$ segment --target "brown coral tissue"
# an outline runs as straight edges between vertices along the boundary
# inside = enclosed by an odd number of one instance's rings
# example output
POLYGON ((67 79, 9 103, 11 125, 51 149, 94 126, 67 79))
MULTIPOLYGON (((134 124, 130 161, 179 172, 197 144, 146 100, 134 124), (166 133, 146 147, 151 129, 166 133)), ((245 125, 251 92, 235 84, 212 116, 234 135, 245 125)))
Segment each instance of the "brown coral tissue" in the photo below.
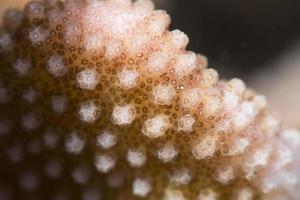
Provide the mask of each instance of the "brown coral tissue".
POLYGON ((269 107, 265 97, 247 88, 242 80, 235 78, 227 81, 219 79, 218 73, 209 66, 205 57, 185 49, 189 39, 184 33, 178 30, 169 31, 170 17, 164 10, 155 10, 152 2, 148 0, 64 0, 30 1, 23 10, 12 9, 5 11, 0 38, 0 200, 76 200, 129 200, 133 199, 166 200, 299 200, 300 182, 300 134, 296 129, 286 128, 278 117, 269 107))

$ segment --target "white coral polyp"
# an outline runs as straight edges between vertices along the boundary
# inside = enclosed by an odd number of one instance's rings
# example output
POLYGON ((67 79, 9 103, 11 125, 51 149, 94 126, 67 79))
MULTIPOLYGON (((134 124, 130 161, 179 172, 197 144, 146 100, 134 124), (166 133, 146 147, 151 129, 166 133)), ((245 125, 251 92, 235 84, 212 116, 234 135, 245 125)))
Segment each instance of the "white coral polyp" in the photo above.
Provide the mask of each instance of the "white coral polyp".
POLYGON ((221 183, 221 184, 226 185, 235 178, 234 170, 232 166, 221 166, 217 167, 215 176, 216 180, 221 183))
POLYGON ((150 138, 157 138, 163 136, 166 132, 170 126, 169 120, 167 116, 162 114, 146 120, 142 129, 142 133, 146 136, 150 138))
POLYGON ((80 37, 82 33, 81 26, 81 25, 78 21, 74 20, 68 20, 70 21, 66 22, 64 29, 64 40, 67 45, 73 46, 77 45, 80 40, 80 37))
POLYGON ((117 125, 123 126, 130 125, 133 121, 134 120, 136 115, 136 111, 134 107, 131 105, 127 105, 123 106, 117 106, 113 109, 112 118, 113 123, 117 125))
POLYGON ((79 154, 83 149, 85 145, 85 140, 81 134, 80 136, 77 132, 73 132, 67 136, 65 140, 65 147, 67 152, 74 154, 79 154))
POLYGON ((268 137, 274 137, 274 135, 278 130, 279 132, 280 126, 280 122, 277 116, 271 115, 270 114, 265 116, 264 116, 262 120, 261 121, 261 125, 263 133, 268 137))
POLYGON ((36 27, 32 30, 29 33, 29 38, 32 44, 37 44, 46 42, 46 40, 49 36, 49 31, 40 26, 36 27))
POLYGON ((155 5, 153 1, 151 0, 137 0, 133 2, 133 7, 138 13, 147 14, 147 15, 151 13, 155 8, 155 5))
POLYGON ((15 144, 14 144, 7 149, 6 152, 5 152, 10 162, 14 163, 18 163, 22 161, 24 158, 24 151, 21 145, 17 143, 15 144))
POLYGON ((143 166, 146 161, 146 156, 144 152, 140 150, 134 149, 129 149, 129 151, 127 153, 127 160, 132 167, 137 168, 143 166))
POLYGON ((182 31, 178 30, 172 30, 174 31, 170 32, 170 36, 171 42, 177 49, 184 49, 187 45, 189 41, 189 40, 186 34, 185 35, 182 31))
POLYGON ((201 92, 199 88, 193 88, 183 92, 182 97, 182 105, 187 108, 195 109, 200 103, 202 98, 201 96, 201 92))
POLYGON ((274 164, 273 165, 274 168, 280 169, 288 165, 294 160, 294 156, 292 151, 291 150, 287 145, 280 141, 278 141, 277 145, 276 143, 277 149, 276 147, 274 154, 275 152, 275 158, 273 160, 274 164))
POLYGON ((35 130, 39 127, 40 123, 40 121, 36 115, 37 114, 31 113, 26 113, 28 114, 24 114, 21 119, 22 126, 23 126, 25 130, 30 131, 35 130))
POLYGON ((187 168, 181 168, 183 169, 176 170, 170 177, 170 181, 176 184, 177 185, 188 185, 190 182, 192 178, 190 170, 187 168))
POLYGON ((81 104, 79 111, 79 115, 80 119, 84 122, 91 123, 96 121, 96 120, 99 116, 99 109, 92 101, 88 101, 81 104))
POLYGON ((233 92, 239 95, 241 95, 245 92, 246 88, 245 84, 242 80, 237 78, 235 78, 231 79, 228 83, 228 89, 229 89, 233 92))
POLYGON ((221 109, 223 105, 222 104, 222 100, 217 96, 213 94, 208 94, 203 96, 202 95, 203 108, 203 112, 207 117, 212 116, 213 116, 221 109))
MULTIPOLYGON (((199 82, 199 84, 203 87, 209 87, 213 86, 218 83, 219 76, 218 72, 215 69, 209 68, 205 69, 204 69, 202 73, 202 77, 199 82)), ((202 57, 201 55, 198 55, 199 60, 200 59, 199 57, 203 58, 202 57)), ((203 63, 202 65, 204 65, 203 63)))
POLYGON ((210 189, 206 189, 201 191, 200 191, 198 195, 196 200, 218 200, 218 196, 216 192, 214 190, 210 189))
POLYGON ((189 115, 185 115, 185 116, 180 117, 178 121, 178 126, 177 130, 180 131, 184 131, 182 132, 188 133, 192 132, 194 130, 193 127, 196 121, 193 116, 189 115))
POLYGON ((137 11, 149 14, 150 12, 154 10, 155 6, 153 2, 150 0, 136 0, 138 1, 134 1, 132 7, 133 5, 133 8, 137 11))
POLYGON ((91 29, 96 29, 101 28, 105 33, 109 33, 113 35, 113 36, 117 38, 121 38, 125 37, 134 29, 136 25, 142 18, 146 14, 136 12, 136 10, 131 9, 128 2, 124 3, 126 1, 118 2, 114 1, 106 2, 101 1, 95 2, 95 1, 86 8, 86 13, 84 16, 84 25, 89 27, 91 29))
POLYGON ((14 43, 10 34, 6 33, 4 33, 0 35, 0 45, 1 51, 5 52, 9 52, 13 50, 14 46, 14 43))
POLYGON ((48 178, 49 177, 51 179, 55 179, 59 178, 62 172, 62 163, 61 163, 56 159, 53 159, 49 160, 46 164, 45 168, 45 172, 48 178))
POLYGON ((13 64, 14 69, 15 69, 20 77, 23 77, 27 75, 32 67, 30 61, 27 59, 17 59, 13 64))
POLYGON ((238 189, 234 195, 233 199, 236 200, 253 200, 253 196, 254 196, 252 189, 247 187, 243 187, 243 188, 238 189))
POLYGON ((117 144, 117 139, 116 135, 112 134, 110 131, 106 130, 103 131, 103 132, 98 135, 96 141, 97 139, 97 146, 99 146, 104 149, 108 149, 112 147, 117 144))
POLYGON ((253 102, 255 106, 256 109, 259 110, 265 109, 267 105, 267 98, 265 96, 261 95, 258 95, 254 97, 253 102))
POLYGON ((239 94, 238 96, 236 93, 229 91, 225 91, 224 94, 223 101, 225 110, 229 111, 227 112, 233 112, 231 111, 237 107, 240 100, 239 94))
POLYGON ((170 105, 176 94, 176 92, 174 88, 171 84, 160 84, 153 88, 152 93, 153 98, 153 102, 158 105, 170 105))
POLYGON ((182 191, 175 189, 167 188, 165 191, 163 198, 163 200, 187 200, 184 195, 182 191))
POLYGON ((66 65, 64 64, 63 57, 59 55, 53 55, 48 59, 47 63, 46 68, 49 73, 55 77, 61 77, 65 75, 67 73, 68 69, 66 65))
POLYGON ((131 89, 137 86, 138 82, 139 74, 136 70, 132 70, 124 69, 118 74, 118 77, 119 83, 122 88, 128 90, 126 89, 131 89))
POLYGON ((178 155, 178 151, 175 149, 174 145, 170 143, 166 143, 166 144, 159 149, 158 148, 157 154, 158 158, 163 162, 165 163, 168 162, 172 160, 178 155))
POLYGON ((252 167, 254 168, 258 166, 264 166, 268 163, 268 159, 269 159, 272 152, 272 147, 269 145, 267 144, 257 148, 256 149, 251 155, 248 155, 248 158, 244 164, 247 167, 252 167))
POLYGON ((300 132, 298 130, 294 129, 286 129, 282 131, 281 136, 282 139, 293 148, 296 149, 296 148, 300 147, 300 132))
POLYGON ((153 10, 151 17, 150 15, 150 20, 149 24, 147 28, 148 32, 153 36, 159 36, 165 32, 170 23, 170 18, 168 14, 165 11, 161 10, 155 10, 154 12, 153 10))
POLYGON ((86 184, 90 179, 90 170, 85 166, 81 165, 76 167, 75 167, 72 172, 72 174, 71 174, 74 181, 79 184, 86 184))
POLYGON ((37 91, 32 87, 30 87, 25 91, 24 92, 22 96, 23 99, 27 102, 31 104, 35 102, 38 95, 37 91))
POLYGON ((174 71, 176 76, 181 77, 185 76, 189 74, 196 68, 197 64, 197 58, 195 53, 191 52, 187 52, 187 53, 182 54, 177 57, 176 62, 174 66, 174 71))
POLYGON ((76 75, 77 82, 80 88, 90 90, 94 90, 99 82, 99 76, 96 71, 95 69, 91 69, 87 68, 83 70, 76 75))
POLYGON ((26 14, 30 20, 40 20, 44 18, 45 16, 45 12, 44 14, 45 9, 43 3, 39 1, 33 1, 28 3, 25 9, 26 10, 26 14))
POLYGON ((155 52, 151 54, 148 60, 147 69, 150 74, 161 74, 165 72, 166 72, 168 63, 169 61, 169 55, 168 57, 167 53, 161 52, 155 52))
POLYGON ((146 179, 136 178, 133 183, 133 193, 135 196, 142 197, 146 197, 150 192, 152 190, 152 186, 149 180, 146 179))
POLYGON ((239 155, 244 153, 247 147, 248 147, 250 143, 249 139, 245 138, 234 138, 232 143, 229 147, 227 155, 239 155))
POLYGON ((253 102, 244 101, 246 102, 242 102, 242 103, 239 107, 234 113, 232 119, 233 124, 236 129, 238 129, 245 128, 254 118, 256 114, 256 111, 253 102))
POLYGON ((94 34, 87 35, 85 39, 84 45, 87 51, 97 51, 101 50, 101 46, 102 48, 104 44, 104 39, 101 33, 92 33, 94 34))
POLYGON ((67 100, 65 96, 59 95, 53 95, 51 98, 51 107, 54 112, 58 114, 62 114, 66 111, 67 107, 67 100))
POLYGON ((199 160, 211 158, 215 153, 216 151, 216 138, 213 136, 205 136, 197 143, 192 147, 192 153, 195 158, 199 160))
POLYGON ((106 57, 111 58, 113 58, 117 56, 121 53, 122 43, 120 41, 116 40, 112 40, 114 39, 107 41, 106 45, 106 49, 105 54, 106 52, 106 57))
POLYGON ((149 38, 147 34, 143 33, 137 33, 132 36, 128 38, 128 45, 127 45, 129 50, 132 54, 136 54, 140 52, 142 52, 143 48, 149 43, 149 38))
POLYGON ((95 159, 95 165, 97 170, 102 173, 107 173, 112 170, 115 166, 116 162, 116 158, 112 155, 106 154, 99 154, 101 155, 97 155, 95 159))
POLYGON ((43 136, 43 140, 46 147, 52 149, 56 147, 57 147, 58 143, 59 137, 56 132, 55 132, 51 129, 47 129, 44 134, 43 136))
POLYGON ((37 190, 40 185, 40 181, 38 176, 35 172, 29 171, 26 172, 22 174, 21 175, 19 179, 19 184, 22 190, 28 191, 31 192, 37 190))
POLYGON ((63 14, 61 10, 57 8, 55 8, 50 10, 49 10, 47 14, 48 19, 49 23, 49 25, 51 28, 54 27, 60 23, 61 23, 63 14))

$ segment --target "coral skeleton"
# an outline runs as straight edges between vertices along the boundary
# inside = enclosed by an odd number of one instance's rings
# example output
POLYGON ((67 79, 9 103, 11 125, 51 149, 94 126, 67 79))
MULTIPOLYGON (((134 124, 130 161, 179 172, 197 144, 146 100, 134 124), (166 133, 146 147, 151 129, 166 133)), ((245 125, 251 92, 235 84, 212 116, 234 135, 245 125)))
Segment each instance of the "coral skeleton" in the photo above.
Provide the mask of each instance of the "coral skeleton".
POLYGON ((194 200, 270 200, 298 200, 300 188, 300 134, 298 130, 285 127, 274 111, 268 107, 265 97, 247 88, 242 80, 236 78, 229 80, 220 80, 217 72, 209 66, 206 57, 186 50, 189 39, 184 33, 178 30, 169 31, 170 17, 164 10, 155 10, 151 0, 61 0, 30 1, 23 10, 10 9, 5 14, 0 36, 0 155, 1 160, 0 181, 0 199, 36 199, 65 200, 72 199, 95 200, 105 199, 194 200))

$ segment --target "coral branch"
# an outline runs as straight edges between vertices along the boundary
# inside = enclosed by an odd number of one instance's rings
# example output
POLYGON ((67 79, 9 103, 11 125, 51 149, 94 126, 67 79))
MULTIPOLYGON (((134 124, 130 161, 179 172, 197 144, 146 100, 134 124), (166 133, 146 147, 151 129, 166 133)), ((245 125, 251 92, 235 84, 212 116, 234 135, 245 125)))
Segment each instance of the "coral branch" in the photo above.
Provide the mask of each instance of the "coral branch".
POLYGON ((229 199, 243 200, 260 199, 284 199, 297 200, 300 187, 300 165, 297 153, 300 149, 300 135, 297 130, 284 128, 277 116, 267 107, 266 99, 246 87, 242 80, 236 79, 226 81, 220 80, 217 72, 209 67, 205 57, 185 49, 189 38, 179 30, 169 31, 170 18, 165 11, 155 9, 150 0, 109 0, 105 1, 85 0, 46 0, 29 2, 23 11, 13 10, 7 11, 3 23, 4 31, 0 36, 1 61, 0 76, 0 131, 1 137, 0 148, 3 153, 0 185, 5 193, 15 199, 52 199, 63 198, 92 200, 97 199, 123 199, 206 200, 229 199))

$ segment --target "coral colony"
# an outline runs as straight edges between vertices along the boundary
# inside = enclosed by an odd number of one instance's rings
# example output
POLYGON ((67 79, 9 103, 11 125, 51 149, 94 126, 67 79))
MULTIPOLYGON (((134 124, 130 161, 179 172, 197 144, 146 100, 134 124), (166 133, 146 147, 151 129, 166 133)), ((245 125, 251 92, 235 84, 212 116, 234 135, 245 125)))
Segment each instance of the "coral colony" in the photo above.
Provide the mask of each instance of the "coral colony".
POLYGON ((0 135, 1 163, 0 200, 20 199, 25 200, 69 200, 73 199, 94 200, 106 199, 127 200, 133 199, 170 200, 298 200, 300 188, 300 135, 297 130, 284 128, 277 116, 268 108, 264 97, 247 88, 240 79, 218 80, 218 73, 208 66, 205 56, 185 50, 189 38, 179 30, 169 31, 170 18, 164 10, 155 10, 152 2, 148 0, 139 0, 132 2, 128 0, 67 0, 63 2, 56 0, 30 1, 23 11, 12 9, 5 13, 0 40, 1 62, 0 73, 0 135))

